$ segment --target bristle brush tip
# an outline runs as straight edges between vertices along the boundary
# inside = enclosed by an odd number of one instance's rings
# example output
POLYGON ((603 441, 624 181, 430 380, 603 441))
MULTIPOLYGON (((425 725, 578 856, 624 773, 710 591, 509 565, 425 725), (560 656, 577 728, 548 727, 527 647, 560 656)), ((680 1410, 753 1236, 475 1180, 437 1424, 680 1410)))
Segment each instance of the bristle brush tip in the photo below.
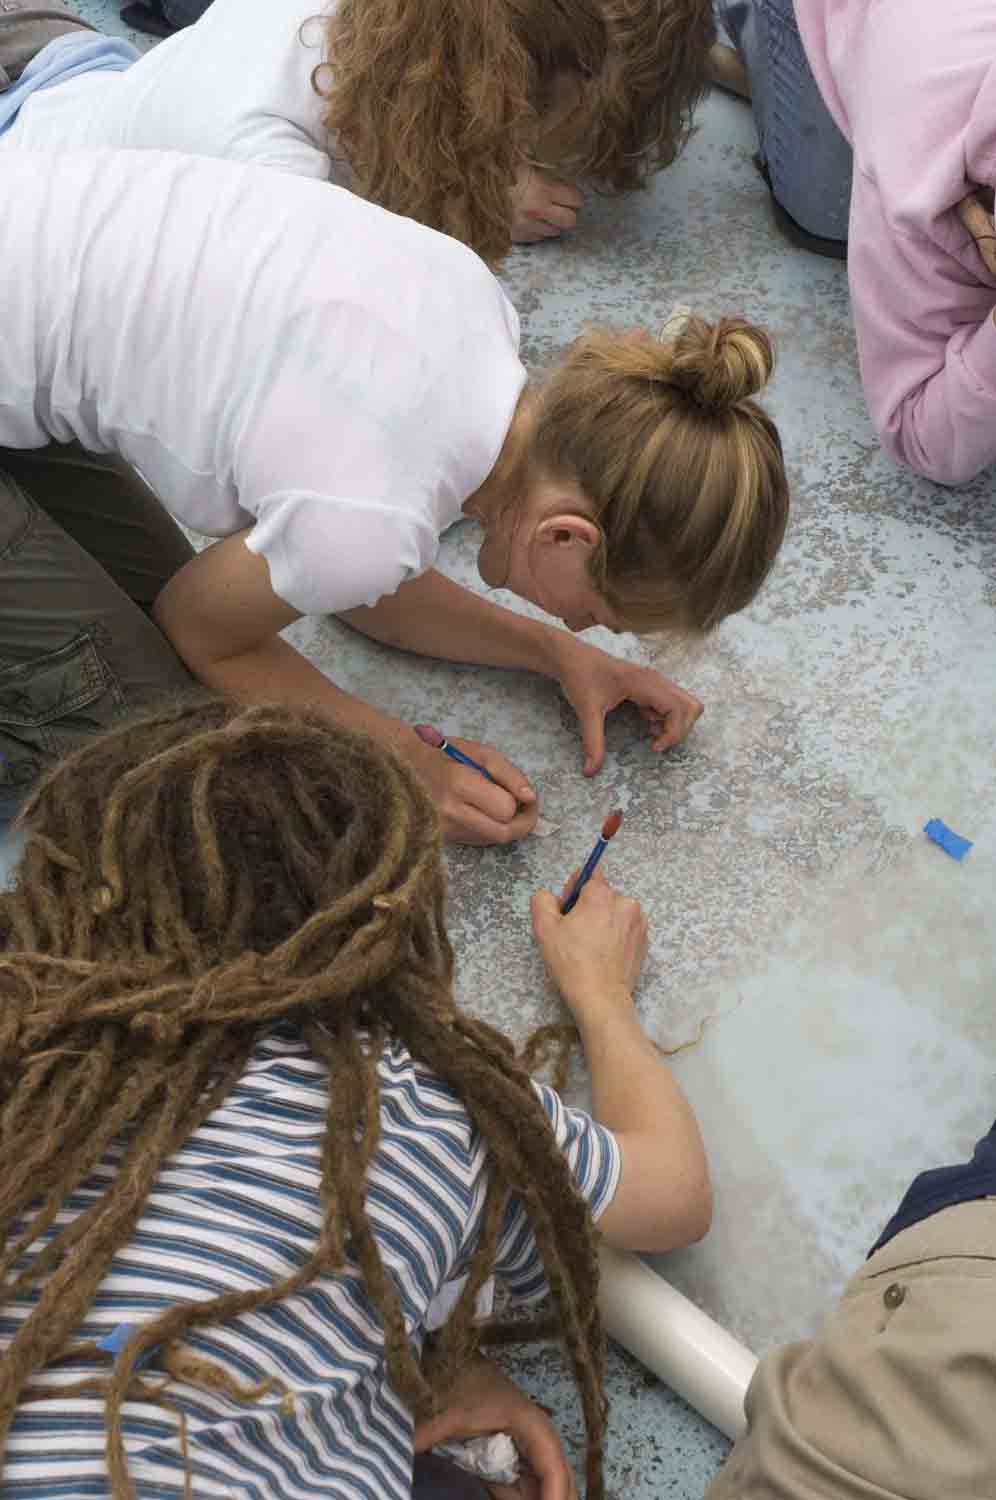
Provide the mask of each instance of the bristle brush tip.
POLYGON ((445 742, 443 735, 434 726, 426 724, 415 724, 414 731, 420 740, 431 748, 438 749, 442 747, 445 742))

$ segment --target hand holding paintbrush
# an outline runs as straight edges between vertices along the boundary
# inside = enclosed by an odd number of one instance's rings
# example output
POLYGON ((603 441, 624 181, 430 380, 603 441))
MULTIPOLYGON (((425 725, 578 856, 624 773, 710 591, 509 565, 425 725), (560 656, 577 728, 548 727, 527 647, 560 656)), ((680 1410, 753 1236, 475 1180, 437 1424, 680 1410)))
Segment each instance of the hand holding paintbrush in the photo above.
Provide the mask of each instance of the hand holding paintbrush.
POLYGON ((610 841, 618 831, 623 819, 623 811, 617 808, 605 820, 602 826, 601 834, 579 874, 577 879, 562 906, 562 915, 567 915, 575 906, 582 890, 593 874, 610 841))
POLYGON ((537 824, 536 794, 522 773, 490 746, 464 740, 460 745, 449 740, 437 727, 427 724, 412 725, 418 748, 417 755, 409 754, 439 809, 444 836, 471 844, 508 844, 531 833, 537 824))

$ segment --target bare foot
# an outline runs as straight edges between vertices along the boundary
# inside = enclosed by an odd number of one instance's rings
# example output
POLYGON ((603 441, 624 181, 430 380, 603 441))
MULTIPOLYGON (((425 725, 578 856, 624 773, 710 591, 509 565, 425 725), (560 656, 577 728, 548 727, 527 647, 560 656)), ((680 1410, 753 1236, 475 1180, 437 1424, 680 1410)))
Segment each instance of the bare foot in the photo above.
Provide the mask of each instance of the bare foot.
POLYGON ((714 43, 709 50, 707 68, 707 76, 710 83, 750 101, 751 97, 751 86, 748 72, 738 52, 730 46, 720 43, 714 43))

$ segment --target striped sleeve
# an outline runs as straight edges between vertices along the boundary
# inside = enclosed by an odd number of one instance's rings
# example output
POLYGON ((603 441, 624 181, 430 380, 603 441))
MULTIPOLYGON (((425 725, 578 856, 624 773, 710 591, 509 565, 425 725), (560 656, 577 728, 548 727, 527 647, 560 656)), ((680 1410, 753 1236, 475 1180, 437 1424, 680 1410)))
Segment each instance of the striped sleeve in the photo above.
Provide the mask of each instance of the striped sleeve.
MULTIPOLYGON (((559 1146, 565 1155, 580 1192, 587 1199, 596 1222, 612 1200, 619 1182, 621 1163, 619 1147, 613 1134, 584 1111, 567 1107, 555 1091, 543 1085, 533 1084, 551 1122, 559 1146)), ((507 1292, 510 1306, 525 1306, 543 1300, 548 1290, 541 1257, 521 1200, 514 1196, 509 1203, 497 1247, 494 1273, 507 1292)))

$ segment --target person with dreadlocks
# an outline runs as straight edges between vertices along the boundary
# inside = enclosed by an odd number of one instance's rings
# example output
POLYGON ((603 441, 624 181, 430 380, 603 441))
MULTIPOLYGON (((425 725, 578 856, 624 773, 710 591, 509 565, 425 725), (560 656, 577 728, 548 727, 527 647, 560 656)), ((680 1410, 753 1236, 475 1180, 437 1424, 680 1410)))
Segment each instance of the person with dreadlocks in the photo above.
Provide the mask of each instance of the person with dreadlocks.
MULTIPOLYGON (((4 60, 4 31, 10 31, 12 88, 6 109, 0 92, 0 147, 54 150, 103 147, 174 150, 247 161, 346 185, 381 205, 464 240, 491 263, 505 255, 512 244, 550 238, 574 227, 583 202, 578 179, 605 193, 631 192, 676 158, 690 130, 693 109, 704 88, 707 52, 714 33, 711 0, 410 0, 215 0, 196 23, 141 57, 122 40, 96 36, 73 12, 43 9, 33 31, 0 14, 0 66, 4 60)), ((204 9, 203 0, 175 0, 188 15, 204 9)))
POLYGON ((161 152, 9 153, 0 178, 11 212, 0 212, 0 264, 12 288, 0 346, 0 762, 0 789, 17 794, 49 759, 125 707, 200 682, 244 700, 314 705, 399 749, 432 789, 450 839, 508 844, 535 826, 537 798, 524 773, 489 745, 458 741, 491 779, 424 745, 410 723, 341 689, 279 634, 302 615, 332 613, 375 641, 428 657, 537 672, 557 682, 580 719, 587 775, 605 759, 604 716, 626 700, 640 707, 658 751, 680 742, 703 710, 699 699, 652 669, 573 638, 589 628, 702 632, 751 601, 769 573, 787 524, 788 488, 777 428, 754 400, 773 368, 767 336, 741 319, 692 320, 675 336, 592 328, 575 341, 544 379, 530 382, 519 356, 519 320, 494 275, 466 246, 338 188, 258 167, 161 152), (569 629, 494 604, 433 567, 443 530, 464 517, 483 528, 478 568, 485 585, 511 591, 569 629), (218 541, 196 556, 173 518, 218 541))
POLYGON ((576 1021, 592 1076, 594 1118, 565 1106, 552 1089, 535 1084, 507 1036, 463 1011, 454 997, 438 819, 423 786, 401 759, 317 713, 205 699, 162 708, 89 741, 46 774, 23 811, 24 848, 11 888, 0 893, 0 1207, 4 1249, 0 1341, 0 1469, 5 1500, 69 1495, 134 1500, 253 1496, 253 1500, 399 1500, 412 1494, 414 1450, 455 1388, 479 1385, 477 1303, 493 1277, 519 1305, 550 1295, 555 1323, 579 1388, 588 1435, 587 1496, 602 1497, 603 1383, 595 1227, 612 1244, 655 1251, 695 1241, 709 1226, 710 1192, 699 1128, 664 1059, 642 1032, 631 997, 647 942, 640 906, 595 878, 568 917, 551 891, 534 896, 534 927, 545 961, 576 1021))

